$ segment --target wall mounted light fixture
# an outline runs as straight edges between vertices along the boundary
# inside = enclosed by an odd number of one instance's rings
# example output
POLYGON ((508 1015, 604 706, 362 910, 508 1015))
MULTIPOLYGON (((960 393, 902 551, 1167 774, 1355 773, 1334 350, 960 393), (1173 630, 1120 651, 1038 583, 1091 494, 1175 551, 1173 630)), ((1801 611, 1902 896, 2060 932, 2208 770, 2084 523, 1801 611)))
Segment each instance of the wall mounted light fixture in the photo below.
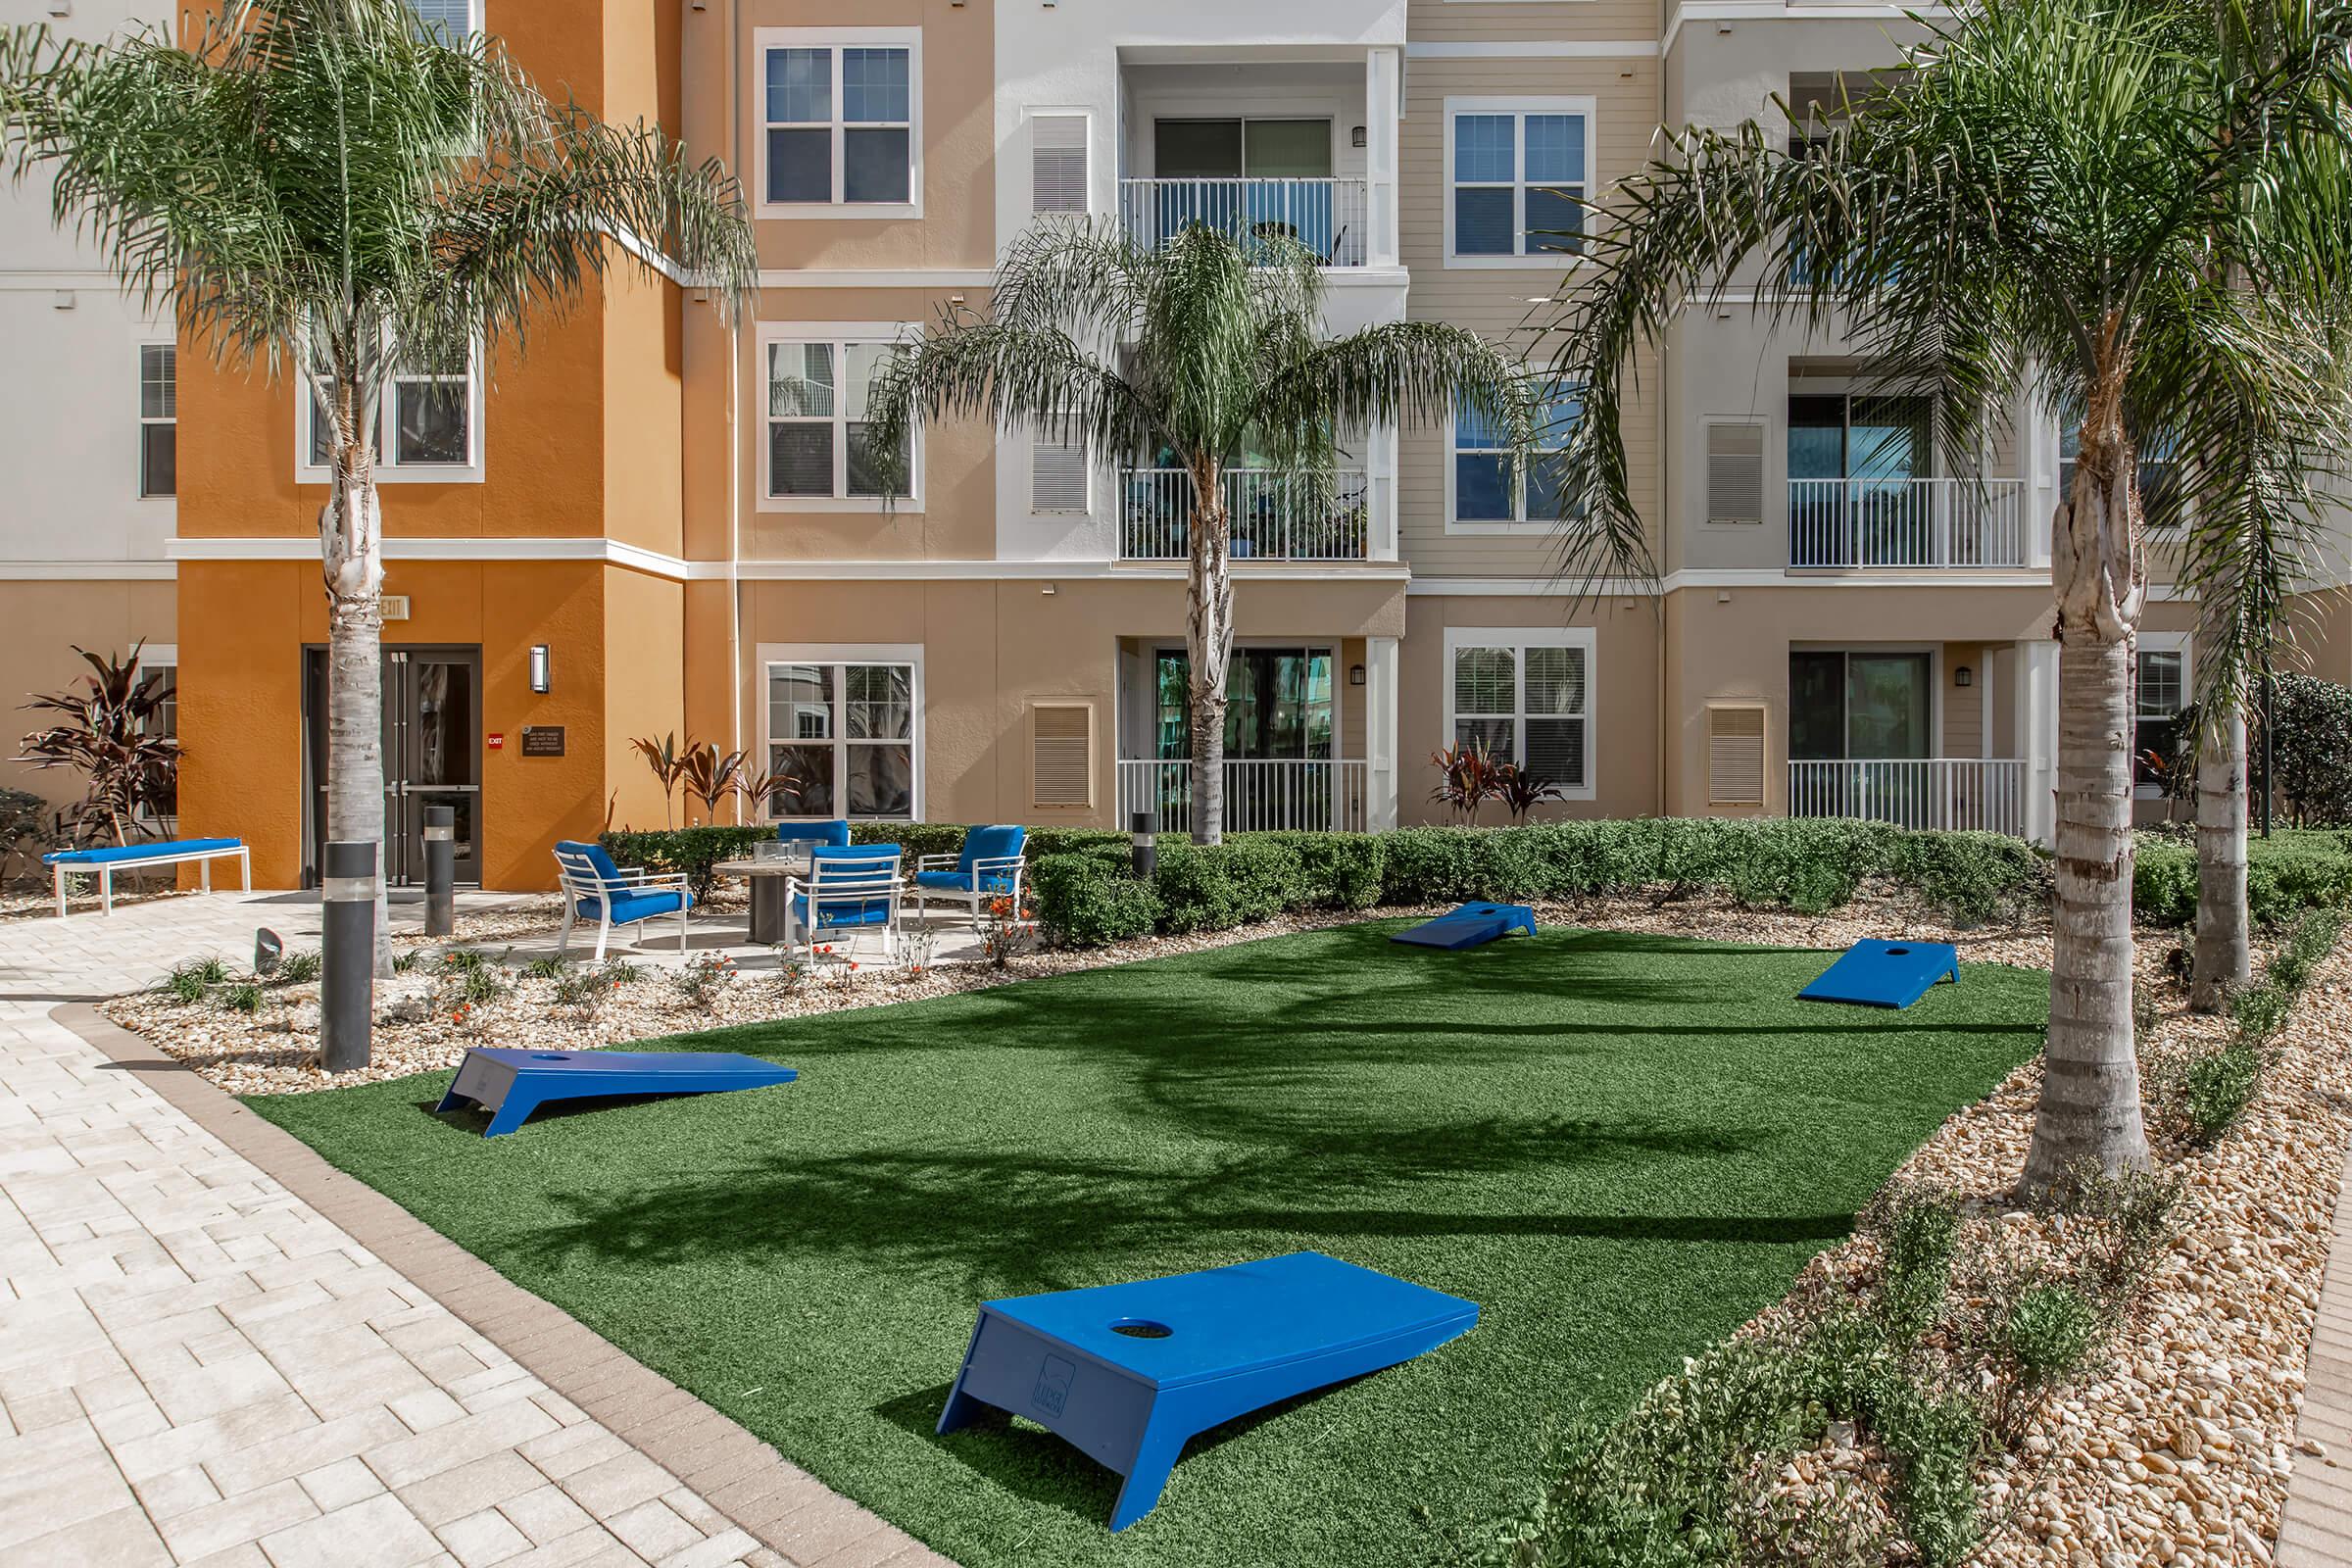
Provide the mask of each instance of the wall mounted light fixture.
POLYGON ((1361 662, 1350 665, 1348 679, 1351 686, 1363 686, 1366 682, 1366 668, 1361 662))
POLYGON ((531 645, 529 653, 529 689, 536 694, 546 694, 552 690, 552 650, 550 644, 531 645))
POLYGON ((1956 687, 1963 688, 1973 687, 1974 675, 1973 669, 1965 664, 1955 667, 1954 674, 1954 683, 1956 687))

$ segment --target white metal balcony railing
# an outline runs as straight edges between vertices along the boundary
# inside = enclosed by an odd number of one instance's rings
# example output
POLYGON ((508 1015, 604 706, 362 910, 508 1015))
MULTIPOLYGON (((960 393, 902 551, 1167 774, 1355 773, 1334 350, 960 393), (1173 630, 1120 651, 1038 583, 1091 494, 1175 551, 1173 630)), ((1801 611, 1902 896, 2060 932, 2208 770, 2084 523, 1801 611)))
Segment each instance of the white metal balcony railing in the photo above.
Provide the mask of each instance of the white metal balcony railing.
POLYGON ((1208 226, 1236 240, 1282 237, 1299 241, 1332 268, 1359 268, 1366 265, 1369 213, 1367 180, 1359 178, 1238 178, 1121 179, 1120 214, 1127 234, 1138 244, 1156 247, 1195 222, 1208 226))
MULTIPOLYGON (((1224 828, 1230 832, 1280 830, 1365 830, 1368 821, 1367 765, 1362 760, 1237 760, 1224 762, 1224 828)), ((1136 810, 1152 810, 1162 833, 1189 833, 1193 828, 1190 761, 1123 759, 1118 761, 1119 796, 1117 820, 1125 824, 1136 810)))
POLYGON ((1830 478, 1788 480, 1789 564, 1798 567, 2013 567, 2025 564, 2024 481, 2016 478, 1830 478))
POLYGON ((1927 759, 1923 760, 1793 760, 1788 762, 1788 815, 1792 817, 1842 817, 1881 821, 1911 829, 1983 830, 2025 836, 2025 762, 2021 760, 1927 759))
MULTIPOLYGON (((1227 468, 1222 475, 1234 560, 1356 561, 1368 559, 1369 487, 1362 471, 1341 470, 1319 496, 1316 485, 1298 473, 1272 469, 1227 468)), ((1128 560, 1181 560, 1187 558, 1194 492, 1190 471, 1180 468, 1144 468, 1121 470, 1120 556, 1128 560)))

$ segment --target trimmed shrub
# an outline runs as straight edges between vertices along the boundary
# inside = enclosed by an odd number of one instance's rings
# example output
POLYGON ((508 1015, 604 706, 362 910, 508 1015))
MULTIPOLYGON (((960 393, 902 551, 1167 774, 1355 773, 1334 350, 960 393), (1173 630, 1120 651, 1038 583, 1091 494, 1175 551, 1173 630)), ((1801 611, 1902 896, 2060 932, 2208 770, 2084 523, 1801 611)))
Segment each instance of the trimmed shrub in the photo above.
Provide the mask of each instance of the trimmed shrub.
POLYGON ((2016 1366, 2021 1383, 2030 1389, 2042 1390, 2064 1381, 2084 1365, 2104 1335, 2096 1303, 2073 1286, 2055 1281, 2028 1286, 2010 1305, 1998 1328, 2003 1349, 2016 1366))
POLYGON ((2241 1036, 2211 1049, 2190 1060, 2180 1075, 2180 1103, 2195 1140, 2206 1145, 2214 1142, 2236 1120, 2253 1099, 2259 1087, 2263 1066, 2260 1049, 2241 1036))
POLYGON ((1955 924, 1976 924, 1993 920, 2026 905, 2046 903, 2051 881, 2048 858, 2025 841, 1995 832, 1933 832, 1897 834, 1888 840, 1890 872, 1955 924))
MULTIPOLYGON (((2352 835, 2330 830, 2279 829, 2268 840, 2253 835, 2248 842, 2248 903, 2251 919, 2258 925, 2276 925, 2308 908, 2341 906, 2352 902, 2352 835)), ((2133 888, 2134 909, 2140 919, 2156 925, 2190 925, 2194 920, 2198 893, 2194 841, 2174 835, 2140 834, 2136 840, 2133 888)))
POLYGON ((1380 901, 1389 834, 1271 831, 1263 839, 1287 847, 1298 859, 1298 895, 1304 906, 1360 909, 1375 906, 1380 901))
POLYGON ((1160 919, 1160 904, 1154 889, 1128 874, 1102 853, 1052 855, 1029 862, 1039 923, 1046 937, 1058 945, 1077 947, 1102 946, 1150 934, 1160 919))
POLYGON ((1950 1195, 1928 1188, 1903 1186, 1886 1188, 1874 1202, 1866 1220, 1879 1242, 1884 1258, 1880 1303, 1881 1314, 1899 1342, 1913 1343, 1933 1327, 1942 1312, 1960 1231, 1958 1204, 1950 1195))
POLYGON ((616 829, 603 834, 598 841, 618 866, 625 868, 642 867, 654 872, 686 874, 690 891, 698 902, 709 899, 715 879, 714 866, 721 860, 751 857, 754 844, 774 837, 770 827, 725 825, 721 824, 659 830, 616 829))

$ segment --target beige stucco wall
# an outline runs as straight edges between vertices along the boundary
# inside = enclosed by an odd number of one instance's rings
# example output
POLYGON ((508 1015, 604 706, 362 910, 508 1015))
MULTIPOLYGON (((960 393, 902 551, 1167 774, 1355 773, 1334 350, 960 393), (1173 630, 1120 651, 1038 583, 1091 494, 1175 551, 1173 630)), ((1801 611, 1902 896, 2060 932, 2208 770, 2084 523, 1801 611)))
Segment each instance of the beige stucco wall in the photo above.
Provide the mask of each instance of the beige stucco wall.
MULTIPOLYGON (((1111 826, 1114 808, 1119 645, 1121 638, 1182 639, 1183 583, 1170 575, 1118 580, 1101 578, 962 580, 755 581, 742 584, 742 641, 738 671, 746 748, 760 745, 764 696, 760 646, 918 647, 923 651, 922 816, 945 821, 1000 820, 1111 826), (1094 806, 1087 809, 1034 807, 1028 708, 1038 700, 1085 702, 1095 708, 1094 806)), ((1403 586, 1399 580, 1276 581, 1241 579, 1236 594, 1238 636, 1329 641, 1359 649, 1361 637, 1400 635, 1404 618, 1403 586)), ((1360 706, 1349 728, 1361 733, 1360 706)))
POLYGON ((1590 765, 1594 798, 1541 807, 1539 817, 1624 817, 1656 814, 1658 807, 1657 740, 1659 625, 1654 599, 1610 599, 1572 610, 1566 599, 1415 594, 1409 601, 1409 630, 1399 648, 1399 738, 1397 761, 1399 821, 1405 823, 1446 821, 1445 812, 1426 799, 1437 778, 1428 759, 1453 738, 1446 732, 1446 683, 1451 678, 1445 654, 1448 627, 1592 627, 1596 632, 1588 682, 1590 765))
POLYGON ((89 668, 73 650, 77 646, 99 655, 127 655, 134 643, 170 644, 175 641, 177 623, 175 586, 171 580, 76 581, 0 580, 0 699, 10 727, 0 738, 0 786, 25 789, 60 805, 81 798, 81 776, 65 769, 37 770, 15 761, 17 737, 45 722, 42 715, 21 710, 27 696, 70 690, 89 668))

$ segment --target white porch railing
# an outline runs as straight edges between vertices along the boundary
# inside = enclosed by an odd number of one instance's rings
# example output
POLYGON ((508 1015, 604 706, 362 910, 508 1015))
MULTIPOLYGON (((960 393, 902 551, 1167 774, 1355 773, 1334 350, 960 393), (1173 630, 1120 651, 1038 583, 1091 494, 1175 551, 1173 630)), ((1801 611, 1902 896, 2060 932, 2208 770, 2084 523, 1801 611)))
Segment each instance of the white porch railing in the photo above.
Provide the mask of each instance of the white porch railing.
POLYGON ((1331 267, 1355 268, 1366 265, 1369 212, 1366 179, 1326 178, 1233 178, 1123 179, 1119 182, 1121 220, 1129 236, 1141 245, 1156 247, 1193 223, 1204 224, 1238 241, 1279 237, 1298 240, 1331 267))
MULTIPOLYGON (((1236 760, 1224 763, 1224 829, 1229 832, 1301 829, 1362 831, 1367 827, 1367 763, 1360 760, 1236 760)), ((1190 761, 1122 759, 1119 762, 1119 823, 1124 826, 1136 810, 1152 810, 1162 833, 1189 833, 1192 829, 1190 761)))
MULTIPOLYGON (((1274 469, 1227 468, 1222 474, 1234 560, 1352 561, 1367 560, 1370 513, 1367 477, 1356 469, 1338 472, 1321 496, 1313 483, 1298 473, 1274 469)), ((1131 560, 1181 560, 1187 558, 1194 492, 1190 472, 1180 468, 1139 468, 1120 471, 1121 558, 1131 560)))
POLYGON ((1912 829, 1975 829, 2024 836, 2026 829, 2024 760, 1929 759, 1925 760, 1793 760, 1788 762, 1788 815, 1792 817, 1845 817, 1882 821, 1912 829))
POLYGON ((1911 568, 2022 566, 2025 563, 2024 481, 2016 478, 1790 479, 1788 483, 1789 564, 1799 567, 1911 568))

